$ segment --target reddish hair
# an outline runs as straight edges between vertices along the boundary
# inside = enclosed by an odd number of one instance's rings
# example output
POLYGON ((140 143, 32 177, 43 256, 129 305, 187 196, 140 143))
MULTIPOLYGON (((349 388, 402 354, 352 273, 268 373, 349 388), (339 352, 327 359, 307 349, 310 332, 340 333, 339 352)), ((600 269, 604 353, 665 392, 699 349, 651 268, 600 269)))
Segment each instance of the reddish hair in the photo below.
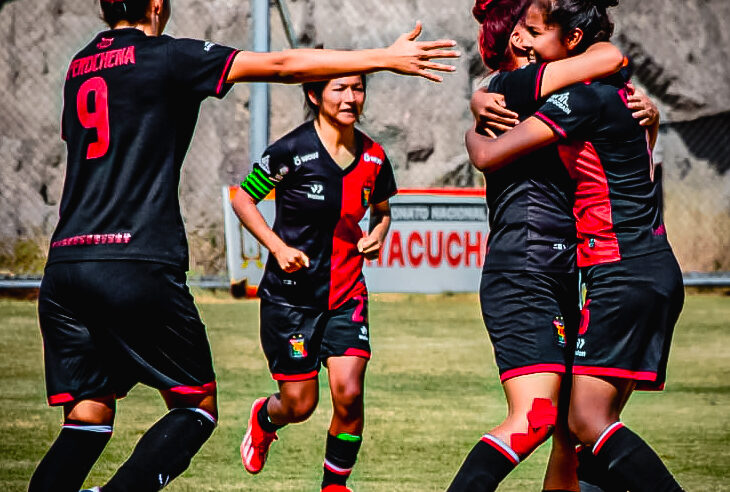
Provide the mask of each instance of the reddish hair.
POLYGON ((509 42, 511 33, 520 21, 531 3, 531 0, 476 0, 472 12, 476 20, 481 24, 478 37, 478 45, 481 56, 486 66, 493 70, 498 70, 504 68, 509 58, 509 42))

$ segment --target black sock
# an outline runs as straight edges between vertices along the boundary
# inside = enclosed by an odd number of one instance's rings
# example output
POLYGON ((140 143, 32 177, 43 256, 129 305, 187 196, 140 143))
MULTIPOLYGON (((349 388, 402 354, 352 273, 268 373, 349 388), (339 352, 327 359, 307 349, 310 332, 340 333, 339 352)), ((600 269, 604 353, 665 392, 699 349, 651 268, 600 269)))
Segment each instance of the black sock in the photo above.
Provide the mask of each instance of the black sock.
POLYGON ((272 433, 284 427, 286 425, 280 425, 274 424, 271 420, 269 416, 267 407, 270 397, 266 399, 266 400, 259 410, 257 414, 257 420, 260 426, 265 432, 272 433))
POLYGON ((345 485, 348 478, 356 461, 358 453, 362 443, 362 437, 344 433, 334 436, 328 433, 327 436, 322 487, 331 484, 345 485))
POLYGON ((645 491, 658 492, 675 492, 683 490, 654 451, 640 437, 618 422, 608 428, 595 444, 593 450, 597 463, 607 471, 623 489, 635 492, 645 491))
POLYGON ((626 492, 626 488, 617 483, 607 469, 599 464, 597 458, 594 456, 590 447, 583 447, 577 452, 578 462, 577 475, 581 488, 581 492, 626 492))
POLYGON ((446 492, 491 492, 495 490, 500 482, 512 471, 519 462, 519 458, 509 446, 487 433, 475 446, 465 460, 446 492))
POLYGON ((216 425, 209 414, 195 409, 172 409, 142 436, 130 457, 103 488, 104 492, 140 491, 140 492, 160 490, 188 467, 192 458, 211 435, 216 425))
POLYGON ((53 444, 37 467, 30 481, 28 488, 29 492, 54 491, 63 492, 67 491, 78 492, 90 470, 101 454, 112 435, 112 426, 98 426, 77 422, 67 421, 53 444))

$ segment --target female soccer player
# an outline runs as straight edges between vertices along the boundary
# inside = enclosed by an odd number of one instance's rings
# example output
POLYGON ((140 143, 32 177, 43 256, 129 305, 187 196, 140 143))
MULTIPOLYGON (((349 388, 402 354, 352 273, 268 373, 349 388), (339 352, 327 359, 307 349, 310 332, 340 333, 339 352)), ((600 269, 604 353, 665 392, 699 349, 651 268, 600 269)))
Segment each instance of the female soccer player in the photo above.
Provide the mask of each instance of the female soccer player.
POLYGON ((71 62, 65 82, 62 133, 68 148, 66 178, 60 209, 60 219, 53 236, 39 301, 39 315, 44 344, 46 379, 49 404, 63 406, 64 420, 62 431, 31 477, 29 490, 77 491, 111 436, 117 398, 122 397, 138 381, 159 389, 171 411, 145 433, 130 457, 105 486, 103 490, 158 490, 186 469, 192 457, 212 433, 217 419, 216 385, 206 333, 185 282, 187 247, 177 194, 181 164, 192 137, 201 101, 210 96, 223 97, 235 81, 301 82, 354 73, 386 70, 440 80, 428 70, 449 71, 453 68, 429 60, 457 55, 443 49, 454 45, 453 41, 416 42, 421 25, 386 49, 351 51, 294 50, 281 53, 248 53, 203 41, 173 38, 161 35, 170 15, 170 0, 100 0, 103 17, 111 29, 98 34, 71 62))
MULTIPOLYGON (((617 76, 577 85, 551 96, 532 117, 493 141, 470 131, 465 138, 472 162, 480 169, 493 173, 534 150, 556 143, 562 160, 577 185, 574 209, 578 236, 577 260, 587 291, 576 347, 569 418, 570 431, 581 444, 591 449, 598 467, 610 473, 620 490, 676 491, 682 489, 647 443, 619 422, 621 409, 636 387, 663 387, 671 335, 683 303, 681 272, 667 240, 661 212, 657 183, 653 180, 650 148, 655 134, 640 127, 628 106, 628 90, 625 79, 617 76)), ((526 25, 533 37, 532 45, 540 60, 554 60, 582 52, 595 41, 609 39, 612 29, 605 10, 617 0, 535 0, 527 14, 526 25)))
POLYGON ((349 76, 328 81, 304 84, 305 100, 314 117, 270 146, 241 185, 243 190, 234 197, 233 206, 243 224, 270 252, 259 293, 261 299, 261 341, 273 378, 278 382, 279 392, 254 402, 241 448, 242 461, 247 471, 258 474, 264 465, 270 444, 277 438, 276 431, 287 424, 305 421, 318 404, 318 374, 321 363, 327 367, 334 412, 327 436, 322 487, 326 491, 349 490, 345 485, 353 467, 361 444, 364 419, 363 398, 364 375, 370 355, 367 290, 362 272, 364 260, 377 258, 390 224, 389 198, 397 192, 391 165, 382 147, 356 128, 365 101, 366 85, 364 76, 349 76), (272 229, 265 223, 255 205, 275 188, 276 218, 272 229), (359 222, 370 209, 370 231, 364 238, 359 222))
MULTIPOLYGON (((571 334, 577 330, 577 277, 575 273, 575 229, 572 211, 574 185, 554 147, 526 156, 518 165, 486 176, 490 223, 490 236, 481 287, 482 312, 492 342, 508 402, 509 412, 505 421, 485 435, 468 457, 449 490, 492 490, 520 460, 524 459, 549 436, 557 422, 557 403, 563 375, 572 356, 571 334), (508 464, 503 463, 505 453, 511 458, 508 464)), ((508 107, 527 117, 536 102, 553 91, 582 80, 613 74, 623 65, 623 54, 609 43, 601 43, 582 56, 546 65, 527 65, 531 39, 524 26, 524 14, 530 4, 529 0, 478 1, 472 12, 480 23, 479 47, 486 65, 499 73, 492 79, 488 90, 502 93, 508 107), (541 85, 529 84, 537 75, 541 85)), ((473 97, 475 116, 480 120, 482 90, 473 97)), ((578 485, 575 479, 564 478, 565 488, 578 485)), ((507 124, 519 114, 503 112, 507 124)))

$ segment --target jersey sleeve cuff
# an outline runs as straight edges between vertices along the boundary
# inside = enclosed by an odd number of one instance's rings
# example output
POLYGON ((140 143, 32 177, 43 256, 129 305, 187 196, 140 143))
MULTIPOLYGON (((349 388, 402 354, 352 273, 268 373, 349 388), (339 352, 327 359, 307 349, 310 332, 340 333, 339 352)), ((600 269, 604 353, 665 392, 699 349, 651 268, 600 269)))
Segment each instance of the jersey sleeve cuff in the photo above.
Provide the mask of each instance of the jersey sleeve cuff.
POLYGON ((533 115, 546 124, 557 134, 564 139, 567 138, 567 132, 559 125, 547 116, 540 112, 537 112, 533 115))
POLYGON ((234 84, 226 82, 229 74, 232 67, 233 61, 235 57, 241 50, 233 50, 228 56, 222 73, 216 88, 216 96, 221 97, 225 96, 232 86, 234 84))

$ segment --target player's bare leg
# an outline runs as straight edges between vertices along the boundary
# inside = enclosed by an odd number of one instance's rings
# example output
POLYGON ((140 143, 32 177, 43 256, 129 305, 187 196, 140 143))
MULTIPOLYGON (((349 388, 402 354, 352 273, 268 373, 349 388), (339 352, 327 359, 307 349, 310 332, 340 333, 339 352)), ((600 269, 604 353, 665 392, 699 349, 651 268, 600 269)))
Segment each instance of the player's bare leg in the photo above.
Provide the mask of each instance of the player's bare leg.
POLYGON ((276 431, 288 424, 301 422, 309 418, 316 408, 319 396, 318 378, 301 381, 279 381, 279 392, 268 397, 257 399, 252 406, 247 429, 241 444, 241 456, 244 467, 250 473, 255 474, 261 471, 266 461, 269 448, 272 442, 278 438, 276 431))
POLYGON ((472 450, 460 469, 449 488, 449 492, 463 491, 476 492, 492 491, 520 461, 528 456, 551 435, 557 420, 557 403, 562 375, 549 373, 540 373, 516 377, 505 381, 504 388, 508 405, 508 416, 500 425, 489 431, 472 450))
POLYGON ((159 490, 187 469, 193 457, 208 439, 216 427, 217 417, 217 399, 215 387, 202 394, 181 394, 170 391, 160 391, 170 411, 156 423, 142 436, 128 459, 102 489, 106 492, 111 492, 135 490, 159 490))
POLYGON ((360 357, 342 356, 340 357, 330 357, 327 361, 330 388, 333 406, 333 415, 327 437, 322 486, 323 490, 345 490, 346 482, 355 464, 362 441, 362 434, 364 422, 364 406, 363 402, 364 386, 364 378, 368 360, 360 357))
POLYGON ((64 405, 64 422, 62 430, 56 440, 37 467, 29 483, 29 492, 64 490, 79 490, 86 477, 111 437, 115 413, 115 397, 108 396, 71 402, 64 405))
POLYGON ((657 455, 641 438, 626 427, 619 420, 621 411, 628 397, 635 388, 635 382, 631 380, 612 378, 604 378, 582 375, 575 375, 573 381, 573 386, 569 416, 569 423, 572 434, 586 447, 590 447, 598 465, 609 473, 613 481, 620 486, 622 490, 650 490, 660 492, 673 492, 683 490, 657 455))

